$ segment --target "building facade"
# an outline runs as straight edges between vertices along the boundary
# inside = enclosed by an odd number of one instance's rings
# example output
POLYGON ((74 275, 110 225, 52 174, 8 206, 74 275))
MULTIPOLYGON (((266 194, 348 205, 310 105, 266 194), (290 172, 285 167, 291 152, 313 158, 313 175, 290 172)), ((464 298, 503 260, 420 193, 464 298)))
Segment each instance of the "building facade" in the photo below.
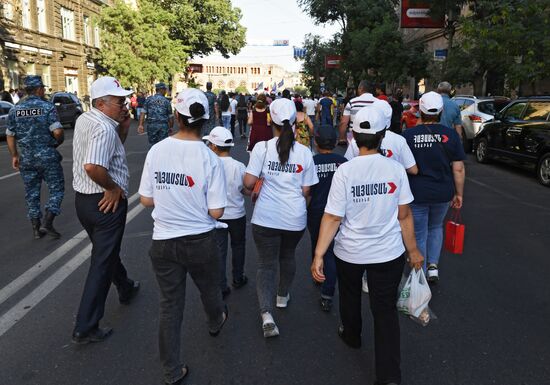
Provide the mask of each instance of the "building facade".
MULTIPOLYGON (((293 88, 301 84, 301 78, 299 74, 286 71, 283 67, 273 64, 246 63, 212 62, 205 62, 192 64, 188 67, 194 71, 187 76, 194 78, 192 79, 204 90, 207 82, 211 82, 214 89, 230 91, 234 91, 238 88, 245 88, 249 94, 266 88, 271 92, 275 83, 277 92, 281 91, 287 88, 293 88)), ((174 83, 176 93, 187 87, 187 83, 181 74, 175 77, 174 83)))
POLYGON ((89 95, 89 86, 97 76, 92 57, 101 46, 99 29, 94 23, 94 17, 100 13, 101 7, 108 5, 108 0, 2 0, 0 7, 0 89, 23 88, 23 78, 28 75, 41 75, 48 90, 52 92, 61 91, 75 92, 80 97, 89 95))

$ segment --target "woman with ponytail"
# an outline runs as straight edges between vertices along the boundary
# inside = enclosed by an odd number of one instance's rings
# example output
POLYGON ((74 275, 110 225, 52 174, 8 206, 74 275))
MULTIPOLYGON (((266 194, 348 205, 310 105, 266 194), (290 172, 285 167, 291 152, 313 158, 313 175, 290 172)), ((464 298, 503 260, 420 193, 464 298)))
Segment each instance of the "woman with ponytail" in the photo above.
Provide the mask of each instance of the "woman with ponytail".
POLYGON ((227 202, 224 169, 220 160, 201 140, 201 129, 209 117, 209 105, 204 93, 196 89, 188 89, 177 95, 176 114, 180 131, 153 146, 147 155, 139 189, 142 205, 154 208, 152 214, 154 220, 153 241, 150 251, 150 257, 160 291, 159 343, 160 357, 164 372, 164 383, 169 384, 181 384, 189 369, 180 358, 181 330, 185 300, 187 272, 197 286, 207 316, 209 333, 214 337, 219 334, 228 317, 228 311, 223 301, 219 284, 220 278, 220 256, 215 235, 216 220, 222 216, 227 202))
POLYGON ((258 253, 257 290, 264 337, 273 337, 280 334, 272 315, 275 305, 279 308, 286 308, 290 299, 289 291, 295 274, 295 250, 304 232, 307 220, 306 201, 311 186, 319 183, 311 151, 301 144, 296 142, 293 128, 296 118, 296 108, 292 101, 282 98, 271 102, 270 109, 274 139, 258 142, 253 148, 245 175, 244 184, 246 188, 253 189, 258 178, 264 178, 263 185, 255 205, 251 222, 253 226, 252 231, 258 253), (275 282, 279 268, 279 283, 275 282))

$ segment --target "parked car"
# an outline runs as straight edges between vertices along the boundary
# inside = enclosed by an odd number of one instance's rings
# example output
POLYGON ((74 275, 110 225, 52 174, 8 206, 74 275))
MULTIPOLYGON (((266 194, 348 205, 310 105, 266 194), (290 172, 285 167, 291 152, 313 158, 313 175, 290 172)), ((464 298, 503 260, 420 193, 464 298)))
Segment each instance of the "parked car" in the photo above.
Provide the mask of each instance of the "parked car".
POLYGON ((8 114, 10 110, 13 106, 14 105, 6 101, 0 101, 0 138, 4 139, 6 137, 5 130, 6 132, 8 114))
POLYGON ((487 121, 493 119, 495 113, 503 109, 510 101, 510 99, 505 97, 478 97, 466 95, 459 95, 452 98, 459 107, 461 111, 462 124, 464 131, 464 139, 463 137, 464 148, 467 153, 472 151, 473 139, 479 130, 481 125, 487 121))
POLYGON ((536 166, 535 167, 537 177, 541 184, 550 188, 550 97, 538 97, 520 98, 512 102, 500 112, 496 113, 493 120, 484 123, 474 140, 474 145, 476 160, 481 163, 485 163, 491 159, 502 158, 536 166))
POLYGON ((410 101, 408 102, 403 102, 403 113, 401 119, 401 125, 402 131, 408 128, 416 126, 417 122, 420 117, 420 114, 418 108, 418 101, 410 101))
POLYGON ((83 112, 83 107, 81 102, 74 93, 62 92, 57 92, 52 94, 50 100, 55 106, 57 111, 60 122, 65 126, 69 126, 70 128, 74 128, 75 123, 77 119, 83 112))

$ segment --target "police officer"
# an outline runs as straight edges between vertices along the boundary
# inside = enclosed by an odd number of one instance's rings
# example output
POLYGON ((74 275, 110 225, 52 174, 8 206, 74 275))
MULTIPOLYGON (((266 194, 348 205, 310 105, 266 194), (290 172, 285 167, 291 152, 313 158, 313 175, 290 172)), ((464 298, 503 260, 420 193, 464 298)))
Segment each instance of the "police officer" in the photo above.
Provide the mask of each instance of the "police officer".
POLYGON ((144 129, 143 124, 146 117, 147 120, 147 133, 149 142, 151 146, 164 139, 172 132, 173 122, 173 114, 171 104, 169 100, 165 96, 167 92, 167 85, 163 82, 155 84, 156 94, 148 98, 143 106, 144 110, 142 114, 140 114, 138 132, 140 134, 144 133, 144 129))
POLYGON ((12 165, 14 169, 19 169, 25 187, 28 216, 31 221, 35 240, 47 234, 59 239, 60 235, 53 226, 54 217, 60 214, 60 208, 64 195, 64 177, 61 165, 62 155, 55 149, 64 141, 64 132, 54 105, 44 99, 45 87, 40 76, 27 76, 24 82, 28 96, 10 110, 8 117, 8 123, 6 131, 8 148, 12 156, 12 165), (44 223, 41 225, 42 214, 41 210, 40 193, 42 179, 47 184, 49 191, 49 200, 45 207, 44 223))
POLYGON ((207 98, 209 107, 209 119, 205 124, 203 130, 204 130, 203 135, 208 135, 212 129, 216 126, 216 120, 218 116, 218 106, 217 99, 216 95, 212 91, 212 83, 207 81, 206 86, 207 90, 205 94, 207 98))

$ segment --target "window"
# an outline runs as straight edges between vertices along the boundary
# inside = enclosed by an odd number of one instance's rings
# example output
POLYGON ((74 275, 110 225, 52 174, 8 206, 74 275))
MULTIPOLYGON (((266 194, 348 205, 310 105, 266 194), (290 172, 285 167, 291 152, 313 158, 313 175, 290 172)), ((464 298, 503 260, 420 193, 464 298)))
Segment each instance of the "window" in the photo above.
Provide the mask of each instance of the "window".
POLYGON ((32 75, 36 75, 36 71, 35 64, 33 63, 27 63, 25 67, 25 72, 27 76, 32 75))
POLYGON ((62 37, 71 40, 75 40, 75 29, 74 16, 74 12, 65 8, 61 7, 60 11, 62 24, 62 37))
POLYGON ((14 8, 12 2, 8 1, 3 7, 3 15, 6 19, 13 20, 14 16, 14 8))
POLYGON ((25 28, 32 28, 31 16, 30 1, 31 0, 22 0, 21 4, 22 8, 21 10, 22 14, 22 26, 25 28))
POLYGON ((42 80, 44 84, 47 89, 51 88, 51 70, 49 65, 43 65, 42 68, 42 80))
POLYGON ((529 104, 524 115, 524 120, 529 121, 533 120, 542 121, 546 121, 550 113, 550 102, 538 101, 534 101, 529 103, 529 104))
POLYGON ((61 105, 72 104, 74 104, 74 100, 68 95, 55 95, 53 99, 52 103, 57 104, 57 103, 61 105))
POLYGON ((7 102, 0 101, 0 115, 7 115, 12 107, 12 105, 7 102))
POLYGON ((83 19, 83 31, 84 43, 88 45, 90 44, 90 21, 88 16, 84 16, 83 19))
POLYGON ((100 30, 98 26, 94 26, 94 41, 96 49, 101 47, 100 36, 100 30))
POLYGON ((505 111, 504 115, 507 119, 514 120, 520 120, 520 118, 525 107, 527 103, 525 102, 519 102, 512 105, 505 111))
POLYGON ((7 61, 8 66, 9 84, 10 82, 9 88, 18 89, 19 87, 19 75, 16 61, 7 61))
POLYGON ((46 7, 46 0, 36 0, 37 8, 38 30, 39 32, 46 33, 47 31, 46 7))

